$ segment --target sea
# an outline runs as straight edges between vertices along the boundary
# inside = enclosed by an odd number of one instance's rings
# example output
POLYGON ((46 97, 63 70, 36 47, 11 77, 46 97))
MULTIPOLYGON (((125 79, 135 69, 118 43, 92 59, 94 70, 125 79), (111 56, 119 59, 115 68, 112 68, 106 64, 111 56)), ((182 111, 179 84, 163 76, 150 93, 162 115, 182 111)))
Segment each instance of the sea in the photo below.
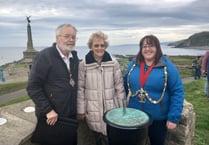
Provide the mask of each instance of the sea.
MULTIPOLYGON (((24 47, 0 47, 0 66, 4 64, 11 63, 15 61, 17 61, 23 58, 23 51, 24 51, 28 48, 24 47)), ((175 48, 171 46, 169 46, 165 44, 161 44, 161 47, 164 55, 171 56, 185 55, 192 56, 200 56, 204 55, 207 50, 209 50, 209 48, 203 49, 187 48, 175 48)), ((138 53, 139 49, 139 48, 138 44, 129 44, 127 45, 121 45, 109 46, 107 49, 107 50, 112 56, 119 55, 124 55, 122 56, 131 55, 135 55, 138 53)), ((74 49, 78 51, 78 57, 81 59, 83 59, 87 53, 88 53, 89 49, 87 46, 78 46, 74 49)), ((34 47, 38 52, 47 47, 35 47, 34 45, 34 47)))

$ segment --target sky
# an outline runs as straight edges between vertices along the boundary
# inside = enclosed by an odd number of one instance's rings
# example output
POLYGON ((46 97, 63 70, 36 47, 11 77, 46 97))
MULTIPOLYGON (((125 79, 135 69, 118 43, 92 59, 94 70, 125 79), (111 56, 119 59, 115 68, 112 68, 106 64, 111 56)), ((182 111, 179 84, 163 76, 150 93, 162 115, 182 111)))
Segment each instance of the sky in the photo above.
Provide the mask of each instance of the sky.
POLYGON ((75 26, 78 30, 77 37, 78 37, 77 46, 87 46, 88 39, 91 34, 97 31, 101 31, 108 35, 109 45, 138 44, 140 39, 144 36, 152 34, 158 37, 161 42, 171 42, 186 39, 195 33, 198 33, 204 31, 209 31, 209 0, 73 0, 0 0, 0 47, 13 46, 27 46, 27 23, 26 16, 30 16, 32 32, 33 44, 34 47, 45 46, 51 46, 54 41, 55 43, 55 30, 60 24, 69 23, 75 26))

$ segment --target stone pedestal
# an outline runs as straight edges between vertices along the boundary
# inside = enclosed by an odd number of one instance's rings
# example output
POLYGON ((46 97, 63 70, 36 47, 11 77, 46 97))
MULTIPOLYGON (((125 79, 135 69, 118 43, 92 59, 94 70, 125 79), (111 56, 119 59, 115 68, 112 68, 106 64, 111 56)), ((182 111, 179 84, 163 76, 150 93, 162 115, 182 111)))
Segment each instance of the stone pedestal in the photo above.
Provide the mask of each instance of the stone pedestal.
POLYGON ((23 56, 24 56, 23 60, 20 62, 25 63, 31 63, 33 59, 38 52, 39 51, 37 51, 34 49, 27 49, 27 50, 23 52, 23 56))

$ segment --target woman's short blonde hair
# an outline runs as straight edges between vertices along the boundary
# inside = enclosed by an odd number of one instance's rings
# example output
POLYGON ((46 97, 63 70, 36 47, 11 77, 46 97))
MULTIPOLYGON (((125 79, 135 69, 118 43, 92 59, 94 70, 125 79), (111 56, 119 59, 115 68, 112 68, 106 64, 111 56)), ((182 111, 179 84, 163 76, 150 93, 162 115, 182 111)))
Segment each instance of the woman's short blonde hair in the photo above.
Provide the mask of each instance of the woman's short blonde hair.
POLYGON ((108 37, 107 35, 100 31, 96 31, 98 32, 93 33, 90 37, 87 44, 90 49, 92 48, 93 41, 96 39, 99 39, 104 41, 105 48, 107 48, 109 46, 109 42, 107 41, 108 37))

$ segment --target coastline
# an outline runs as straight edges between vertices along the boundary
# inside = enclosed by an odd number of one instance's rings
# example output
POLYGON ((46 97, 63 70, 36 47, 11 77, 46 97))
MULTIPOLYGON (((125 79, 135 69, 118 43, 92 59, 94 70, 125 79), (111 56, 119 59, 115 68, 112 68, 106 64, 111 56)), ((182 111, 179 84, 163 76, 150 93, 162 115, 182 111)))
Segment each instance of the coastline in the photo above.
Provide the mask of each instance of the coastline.
MULTIPOLYGON (((164 54, 168 56, 172 56, 187 55, 194 56, 201 55, 205 54, 205 51, 209 50, 209 45, 208 47, 206 46, 200 48, 198 47, 177 48, 172 47, 174 46, 170 46, 163 44, 161 46, 163 53, 164 54)), ((23 53, 25 50, 25 48, 23 47, 0 47, 1 51, 0 58, 0 66, 12 63, 17 62, 23 58, 23 53)), ((124 56, 129 55, 133 55, 137 54, 139 49, 137 44, 133 44, 135 45, 125 45, 109 46, 107 49, 108 52, 112 55, 122 55, 124 56)), ((88 52, 89 52, 89 48, 88 48, 85 46, 76 46, 75 50, 78 52, 78 55, 80 59, 83 59, 88 52)), ((36 50, 39 51, 43 49, 43 47, 36 47, 36 50)))
MULTIPOLYGON (((191 46, 189 47, 181 47, 184 49, 188 49, 201 50, 209 50, 209 46, 191 46)), ((182 49, 179 47, 178 47, 178 48, 182 49)), ((176 48, 175 46, 174 48, 176 48)))

